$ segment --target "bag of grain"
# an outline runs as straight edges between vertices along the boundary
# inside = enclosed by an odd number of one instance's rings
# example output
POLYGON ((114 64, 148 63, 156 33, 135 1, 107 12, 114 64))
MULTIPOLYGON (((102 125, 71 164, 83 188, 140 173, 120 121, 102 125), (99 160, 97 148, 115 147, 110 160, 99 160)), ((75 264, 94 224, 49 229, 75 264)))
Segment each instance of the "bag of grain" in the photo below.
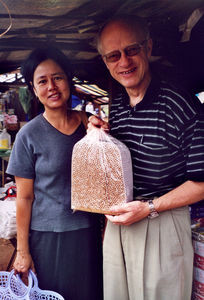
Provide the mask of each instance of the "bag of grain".
POLYGON ((132 164, 130 152, 126 145, 105 132, 103 129, 95 128, 88 133, 85 137, 75 144, 72 155, 72 197, 71 206, 73 210, 80 210, 108 214, 112 206, 121 204, 133 200, 133 177, 132 164))

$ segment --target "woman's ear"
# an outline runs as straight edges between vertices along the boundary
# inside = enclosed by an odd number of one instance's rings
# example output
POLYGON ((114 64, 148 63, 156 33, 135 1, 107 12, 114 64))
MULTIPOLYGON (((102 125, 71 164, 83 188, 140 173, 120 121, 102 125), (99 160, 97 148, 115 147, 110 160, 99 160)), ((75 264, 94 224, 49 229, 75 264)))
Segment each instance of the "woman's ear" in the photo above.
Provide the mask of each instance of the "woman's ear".
POLYGON ((38 97, 36 90, 33 84, 33 82, 30 82, 30 86, 31 86, 36 97, 38 97))

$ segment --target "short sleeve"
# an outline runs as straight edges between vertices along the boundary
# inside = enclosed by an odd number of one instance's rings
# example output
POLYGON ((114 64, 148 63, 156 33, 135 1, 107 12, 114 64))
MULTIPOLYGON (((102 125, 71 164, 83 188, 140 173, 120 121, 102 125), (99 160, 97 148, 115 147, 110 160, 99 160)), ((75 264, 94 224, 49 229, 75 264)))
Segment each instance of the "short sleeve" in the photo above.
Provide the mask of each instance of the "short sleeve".
POLYGON ((202 182, 200 181, 204 181, 204 114, 200 113, 202 114, 196 115, 196 116, 188 125, 185 129, 185 134, 184 132, 185 140, 185 149, 184 149, 187 157, 186 170, 186 174, 187 180, 197 181, 202 182))
POLYGON ((33 179, 35 175, 35 161, 34 157, 35 157, 33 152, 32 146, 26 136, 26 134, 23 134, 20 130, 19 132, 16 136, 16 137, 9 160, 6 172, 7 173, 11 175, 29 179, 33 179))

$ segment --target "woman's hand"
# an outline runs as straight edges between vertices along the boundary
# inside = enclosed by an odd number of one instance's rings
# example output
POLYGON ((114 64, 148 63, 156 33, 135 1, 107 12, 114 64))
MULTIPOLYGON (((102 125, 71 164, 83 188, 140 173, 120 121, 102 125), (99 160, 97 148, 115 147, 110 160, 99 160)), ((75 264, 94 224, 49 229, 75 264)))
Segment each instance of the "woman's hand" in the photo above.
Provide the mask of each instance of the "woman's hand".
POLYGON ((28 276, 28 273, 29 269, 32 269, 33 272, 35 272, 35 270, 32 258, 30 254, 31 253, 26 252, 22 250, 18 250, 17 253, 16 260, 15 258, 14 266, 15 274, 19 273, 24 275, 27 276, 28 276))
POLYGON ((93 115, 89 117, 89 120, 87 132, 90 132, 93 128, 98 127, 96 128, 101 128, 105 131, 108 132, 109 130, 109 124, 98 117, 93 115))

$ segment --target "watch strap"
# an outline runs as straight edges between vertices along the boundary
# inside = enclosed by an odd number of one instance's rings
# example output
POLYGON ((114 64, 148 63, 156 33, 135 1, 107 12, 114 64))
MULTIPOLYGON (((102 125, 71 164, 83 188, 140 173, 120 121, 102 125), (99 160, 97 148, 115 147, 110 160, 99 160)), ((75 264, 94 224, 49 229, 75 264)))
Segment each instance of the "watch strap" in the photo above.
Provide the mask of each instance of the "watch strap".
POLYGON ((150 213, 149 212, 148 218, 152 219, 158 217, 159 215, 159 214, 156 210, 154 205, 153 200, 148 200, 149 207, 150 213))

